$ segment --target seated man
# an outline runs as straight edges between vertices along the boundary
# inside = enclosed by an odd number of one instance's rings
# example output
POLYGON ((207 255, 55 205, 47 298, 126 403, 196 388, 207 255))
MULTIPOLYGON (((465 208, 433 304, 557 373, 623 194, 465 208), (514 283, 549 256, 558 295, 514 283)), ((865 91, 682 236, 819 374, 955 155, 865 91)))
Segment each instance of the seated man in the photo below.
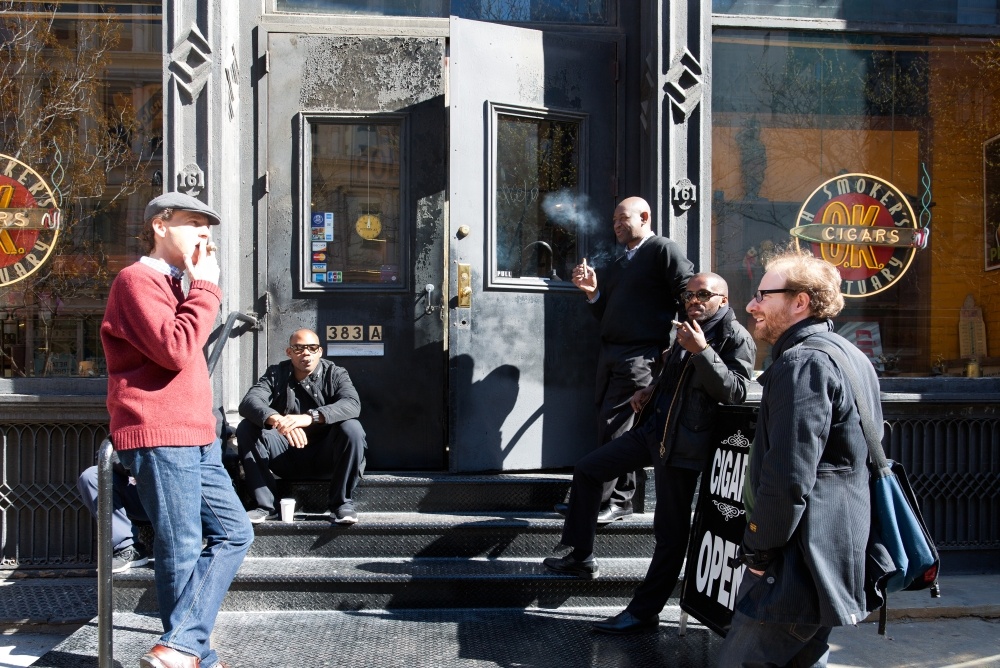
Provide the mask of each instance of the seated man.
POLYGON ((696 482, 710 448, 719 405, 744 403, 756 348, 751 336, 738 322, 728 303, 728 286, 721 276, 706 272, 693 275, 682 295, 689 321, 677 325, 675 342, 667 351, 664 367, 653 385, 634 394, 632 405, 637 412, 654 395, 645 413, 639 414, 639 425, 582 458, 575 467, 568 510, 560 543, 573 549, 567 556, 546 558, 542 564, 554 571, 586 578, 597 577, 599 568, 593 553, 597 521, 603 485, 624 473, 652 464, 655 476, 656 507, 654 519, 655 549, 647 574, 625 611, 593 625, 596 631, 621 635, 657 629, 660 614, 676 584, 685 556, 696 482))
MULTIPOLYGON (((112 519, 112 572, 118 573, 147 564, 153 556, 151 550, 140 541, 131 520, 149 522, 141 504, 135 483, 128 471, 119 461, 117 452, 112 453, 112 465, 113 510, 112 519)), ((94 465, 84 470, 78 478, 77 489, 84 504, 96 519, 97 514, 98 494, 98 467, 94 465)))
POLYGON ((329 507, 334 523, 353 524, 359 520, 352 501, 352 493, 364 470, 366 442, 365 433, 359 421, 360 400, 346 370, 323 358, 318 335, 310 329, 299 329, 292 334, 285 352, 289 359, 269 367, 256 384, 248 390, 239 407, 239 413, 244 419, 237 428, 238 449, 247 487, 257 506, 246 513, 253 524, 276 518, 273 473, 285 479, 300 479, 332 474, 329 489, 329 507))

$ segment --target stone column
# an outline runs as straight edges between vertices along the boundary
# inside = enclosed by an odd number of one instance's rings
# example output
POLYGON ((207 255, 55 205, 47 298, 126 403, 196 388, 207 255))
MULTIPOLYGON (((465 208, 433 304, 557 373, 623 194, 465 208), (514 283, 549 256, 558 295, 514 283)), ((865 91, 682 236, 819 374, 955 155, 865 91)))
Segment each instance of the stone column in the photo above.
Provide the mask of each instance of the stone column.
MULTIPOLYGON (((222 271, 221 285, 224 295, 221 311, 222 323, 232 310, 238 309, 240 286, 239 259, 241 183, 240 86, 248 86, 239 63, 239 3, 222 0, 165 0, 163 18, 164 190, 177 190, 201 199, 218 211, 224 222, 214 233, 222 271)), ((239 393, 238 382, 237 346, 229 342, 213 379, 216 406, 224 404, 223 395, 239 393)), ((239 394, 229 397, 230 401, 239 401, 239 394)))
POLYGON ((650 156, 655 156, 654 199, 652 203, 662 233, 679 243, 698 270, 709 270, 711 266, 711 94, 711 0, 668 0, 653 4, 658 24, 656 83, 654 90, 658 103, 653 108, 650 156))

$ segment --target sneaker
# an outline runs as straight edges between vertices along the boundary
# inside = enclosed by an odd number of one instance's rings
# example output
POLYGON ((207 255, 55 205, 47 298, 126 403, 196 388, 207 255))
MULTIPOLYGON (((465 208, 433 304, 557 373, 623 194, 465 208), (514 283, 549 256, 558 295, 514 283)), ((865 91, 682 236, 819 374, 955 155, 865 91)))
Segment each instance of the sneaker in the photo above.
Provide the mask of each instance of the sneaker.
POLYGON ((118 573, 125 572, 131 568, 143 566, 149 562, 149 556, 141 546, 132 545, 113 552, 112 567, 112 573, 118 573))
POLYGON ((339 524, 344 524, 346 525, 358 523, 358 516, 352 503, 346 503, 336 510, 333 514, 333 522, 339 524))
POLYGON ((252 524, 260 524, 267 520, 273 520, 278 518, 278 513, 261 508, 256 508, 247 512, 247 516, 252 524))

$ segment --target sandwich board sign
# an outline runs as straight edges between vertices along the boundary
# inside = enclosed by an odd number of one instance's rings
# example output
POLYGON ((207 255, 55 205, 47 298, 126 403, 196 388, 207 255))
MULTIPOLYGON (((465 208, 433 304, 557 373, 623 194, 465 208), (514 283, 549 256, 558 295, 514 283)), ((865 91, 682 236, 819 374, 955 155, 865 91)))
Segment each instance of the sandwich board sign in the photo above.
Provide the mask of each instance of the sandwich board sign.
POLYGON ((742 541, 746 523, 743 501, 743 485, 756 423, 757 408, 735 405, 720 410, 713 450, 702 473, 699 493, 690 535, 680 604, 683 612, 689 614, 720 635, 725 636, 729 627, 745 565, 734 566, 730 563, 742 541))

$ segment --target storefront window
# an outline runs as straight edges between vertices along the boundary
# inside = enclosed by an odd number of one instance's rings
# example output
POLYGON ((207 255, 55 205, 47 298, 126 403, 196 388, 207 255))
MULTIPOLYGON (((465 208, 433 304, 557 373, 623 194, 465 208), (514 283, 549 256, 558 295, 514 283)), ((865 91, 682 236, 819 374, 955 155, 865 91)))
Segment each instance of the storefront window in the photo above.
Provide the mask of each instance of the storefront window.
POLYGON ((589 224, 590 217, 585 198, 580 192, 580 121, 545 118, 528 118, 505 114, 497 114, 495 185, 495 229, 496 279, 530 278, 551 281, 569 281, 571 272, 577 261, 578 235, 581 225, 589 224))
POLYGON ((110 283, 119 270, 142 254, 137 239, 145 202, 161 190, 161 2, 138 2, 110 7, 63 3, 9 2, 0 17, 0 309, 0 377, 51 376, 100 376, 106 369, 98 331, 110 283))
POLYGON ((306 289, 338 289, 349 287, 402 288, 406 276, 401 271, 404 247, 401 225, 402 188, 401 173, 402 119, 371 121, 315 119, 308 124, 311 140, 307 225, 303 230, 303 284, 306 289))
MULTIPOLYGON (((985 194, 998 191, 995 141, 1000 132, 1000 99, 995 84, 1000 73, 1000 48, 991 40, 718 29, 714 35, 713 117, 713 265, 729 282, 734 305, 741 311, 761 278, 764 259, 778 247, 795 242, 839 266, 847 306, 837 321, 839 330, 866 352, 882 375, 1000 375, 1000 276, 999 223, 985 194)), ((767 350, 761 350, 756 368, 767 365, 767 350)))
POLYGON ((561 23, 603 25, 611 23, 610 19, 613 15, 610 10, 611 0, 277 0, 277 10, 287 12, 312 12, 366 15, 437 17, 446 18, 452 15, 463 18, 487 21, 561 23))
POLYGON ((721 14, 834 19, 861 22, 878 22, 975 25, 995 25, 1000 23, 1000 11, 996 0, 961 0, 945 2, 938 0, 837 0, 822 2, 811 0, 712 0, 713 13, 721 14))

